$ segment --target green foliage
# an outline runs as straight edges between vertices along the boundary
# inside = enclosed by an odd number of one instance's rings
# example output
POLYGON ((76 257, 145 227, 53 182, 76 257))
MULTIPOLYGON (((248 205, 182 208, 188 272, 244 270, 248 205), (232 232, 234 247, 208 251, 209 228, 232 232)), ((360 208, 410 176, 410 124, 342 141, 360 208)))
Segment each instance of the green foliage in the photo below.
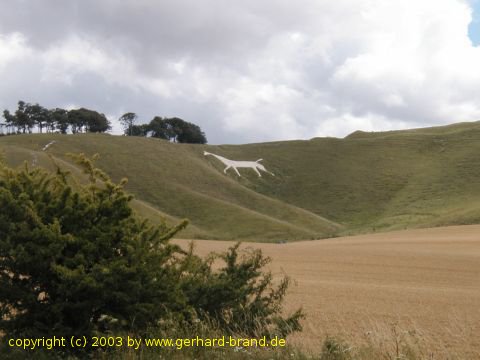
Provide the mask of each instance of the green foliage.
POLYGON ((149 133, 153 137, 180 143, 185 143, 206 144, 207 140, 205 135, 198 125, 193 124, 176 117, 172 118, 164 118, 156 116, 146 125, 142 125, 145 127, 136 127, 135 130, 136 136, 145 136, 149 133))
POLYGON ((66 134, 70 124, 69 125, 68 111, 60 108, 57 108, 50 110, 50 123, 52 123, 52 126, 59 130, 61 134, 66 134))
POLYGON ((201 131, 200 127, 194 124, 185 121, 179 118, 173 117, 175 118, 168 118, 163 120, 168 130, 167 132, 169 139, 175 142, 184 143, 190 143, 203 144, 208 143, 204 133, 201 131))
POLYGON ((25 104, 25 114, 29 119, 29 123, 37 125, 39 129, 40 133, 42 133, 43 128, 50 125, 49 118, 50 118, 48 110, 38 104, 25 104))
POLYGON ((131 112, 129 112, 124 114, 119 118, 119 122, 121 123, 124 128, 124 134, 129 136, 133 135, 132 131, 132 127, 133 127, 136 120, 138 118, 136 114, 131 112))
POLYGON ((59 169, 54 175, 38 169, 13 170, 3 165, 0 170, 0 207, 3 211, 0 215, 0 299, 1 329, 11 336, 86 335, 106 329, 105 319, 115 319, 117 328, 133 330, 145 328, 154 323, 169 311, 180 311, 184 305, 180 287, 176 278, 174 255, 180 251, 177 247, 168 243, 168 239, 186 225, 185 221, 172 229, 152 227, 136 218, 129 206, 130 197, 123 190, 126 180, 116 185, 101 171, 93 167, 92 162, 84 156, 78 156, 77 160, 89 177, 89 183, 76 192, 67 181, 68 175, 59 169))
POLYGON ((307 141, 292 141, 258 144, 214 146, 179 144, 127 136, 121 137, 108 137, 92 134, 80 137, 47 135, 43 134, 0 138, 0 145, 7 150, 11 164, 17 164, 35 154, 41 163, 45 155, 40 150, 53 139, 58 142, 47 151, 61 159, 67 151, 105 154, 98 164, 115 179, 129 176, 128 189, 147 205, 139 211, 146 213, 157 210, 174 218, 188 217, 194 226, 187 229, 189 238, 279 242, 314 239, 353 234, 414 228, 480 223, 480 156, 480 122, 428 129, 353 135, 345 139, 318 138, 307 141), (254 160, 262 157, 266 168, 277 176, 259 178, 251 169, 240 169, 242 178, 233 173, 223 174, 224 165, 215 159, 202 156, 204 150, 235 160, 254 160))
MULTIPOLYGON (((3 112, 5 123, 0 123, 0 128, 6 126, 7 130, 7 134, 20 133, 31 133, 33 128, 37 126, 40 134, 45 127, 49 133, 57 130, 66 135, 68 128, 73 133, 89 132, 94 133, 102 133, 112 129, 109 120, 102 114, 96 111, 83 108, 68 111, 60 108, 51 109, 49 110, 37 104, 32 104, 19 101, 17 109, 13 115, 6 108, 3 112)), ((124 128, 124 134, 128 136, 146 136, 149 134, 154 137, 181 143, 194 143, 205 144, 207 140, 205 135, 202 131, 199 126, 185 121, 177 117, 164 119, 158 116, 154 117, 149 124, 135 125, 138 116, 132 112, 127 112, 120 117, 119 121, 124 128)))
POLYGON ((149 127, 148 124, 143 124, 139 125, 133 125, 130 127, 129 134, 131 136, 139 136, 146 137, 149 131, 149 127))
POLYGON ((251 249, 240 256, 239 250, 240 242, 223 254, 213 254, 205 261, 201 261, 193 254, 193 245, 185 261, 186 268, 191 275, 183 281, 183 290, 187 295, 189 303, 197 312, 201 319, 213 319, 221 329, 228 329, 231 333, 242 334, 253 337, 274 336, 286 337, 290 333, 301 330, 299 321, 305 316, 300 309, 286 318, 281 315, 282 303, 290 280, 286 276, 276 288, 272 284, 272 273, 262 271, 263 267, 271 260, 262 255, 261 251, 251 249), (219 261, 225 264, 218 270, 214 270, 214 263, 219 261))
MULTIPOLYGON (((188 144, 176 144, 151 138, 131 136, 104 136, 100 134, 87 134, 80 136, 69 136, 38 134, 22 136, 6 136, 0 139, 0 145, 6 152, 9 162, 13 165, 32 160, 32 154, 38 157, 38 165, 49 167, 49 160, 42 148, 54 139, 56 143, 47 150, 78 177, 79 173, 64 154, 68 152, 95 154, 102 154, 97 164, 114 179, 118 180, 126 176, 130 179, 125 188, 135 195, 136 200, 132 204, 140 214, 155 222, 167 215, 167 223, 175 224, 178 219, 189 218, 190 225, 180 234, 180 238, 212 239, 279 242, 328 237, 337 231, 339 226, 311 212, 254 191, 258 186, 267 186, 273 190, 289 179, 284 174, 284 167, 291 164, 274 162, 282 146, 276 146, 274 152, 259 145, 252 150, 239 145, 239 152, 233 156, 225 155, 233 159, 256 159, 264 155, 266 168, 276 173, 280 171, 280 176, 259 178, 251 169, 240 170, 243 176, 239 179, 235 173, 223 175, 223 164, 202 154, 204 150, 224 155, 223 147, 188 144)), ((303 191, 298 188, 297 194, 302 195, 303 191)))
POLYGON ((34 125, 34 120, 29 116, 28 107, 29 109, 29 104, 27 104, 23 101, 19 101, 17 110, 15 112, 14 118, 13 118, 15 122, 15 126, 17 126, 17 131, 23 133, 30 132, 34 125))
POLYGON ((173 135, 170 131, 167 125, 164 121, 163 118, 156 116, 150 122, 146 127, 147 131, 147 133, 150 133, 152 137, 168 140, 169 140, 172 135, 173 135))
POLYGON ((17 109, 13 115, 7 110, 3 110, 3 116, 6 120, 5 124, 0 124, 7 126, 7 134, 18 133, 31 133, 33 128, 37 126, 41 134, 46 127, 47 132, 53 132, 57 129, 63 134, 67 133, 68 128, 71 128, 72 133, 85 132, 105 132, 111 128, 110 123, 103 113, 101 114, 95 111, 82 108, 69 111, 59 108, 49 110, 37 104, 32 104, 19 101, 17 109))
POLYGON ((104 115, 92 110, 81 108, 82 109, 70 110, 68 114, 69 121, 72 127, 72 131, 73 133, 85 131, 86 132, 105 132, 111 128, 110 123, 104 115))
POLYGON ((219 330, 240 332, 246 334, 286 335, 300 329, 299 321, 303 315, 300 310, 285 319, 281 314, 281 304, 289 282, 285 278, 278 287, 273 287, 271 274, 262 272, 262 268, 268 261, 257 251, 239 258, 237 244, 224 254, 204 260, 169 243, 169 239, 186 226, 186 220, 174 227, 152 226, 136 217, 130 206, 131 196, 124 191, 125 179, 117 185, 102 171, 94 166, 92 160, 81 154, 71 156, 87 176, 87 183, 74 182, 59 166, 54 174, 38 168, 31 169, 26 165, 16 170, 0 163, 0 297, 0 330, 6 334, 5 341, 12 337, 35 338, 58 336, 88 336, 110 332, 144 334, 149 329, 159 327, 162 322, 171 321, 175 324, 193 323, 200 318, 214 322, 219 330), (211 266, 215 258, 225 261, 225 267, 216 272, 211 266))

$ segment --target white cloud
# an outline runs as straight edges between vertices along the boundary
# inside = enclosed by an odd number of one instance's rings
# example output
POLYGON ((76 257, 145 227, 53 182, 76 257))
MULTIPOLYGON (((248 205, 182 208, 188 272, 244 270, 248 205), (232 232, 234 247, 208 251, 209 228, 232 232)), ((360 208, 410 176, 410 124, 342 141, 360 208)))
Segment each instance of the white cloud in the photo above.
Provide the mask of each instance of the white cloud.
POLYGON ((17 32, 6 34, 0 34, 0 71, 4 70, 6 66, 12 63, 12 62, 20 60, 26 57, 30 56, 30 51, 25 45, 26 40, 22 34, 17 32))
POLYGON ((137 73, 134 62, 118 51, 109 51, 88 38, 83 38, 75 35, 69 37, 58 43, 54 43, 45 50, 37 50, 43 69, 42 78, 43 81, 59 81, 71 85, 74 83, 75 78, 83 74, 90 73, 98 74, 107 82, 118 86, 133 87, 137 84, 131 81, 137 77, 137 73))

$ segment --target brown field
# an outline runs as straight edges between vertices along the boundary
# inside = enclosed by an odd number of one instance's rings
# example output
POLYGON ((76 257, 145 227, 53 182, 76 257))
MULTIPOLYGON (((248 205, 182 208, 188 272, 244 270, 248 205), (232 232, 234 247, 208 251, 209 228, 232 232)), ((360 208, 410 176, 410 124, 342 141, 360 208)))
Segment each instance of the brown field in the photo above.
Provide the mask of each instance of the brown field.
MULTIPOLYGON (((435 359, 448 357, 444 354, 457 355, 453 358, 480 358, 480 225, 403 231, 283 244, 247 243, 243 245, 262 249, 264 253, 272 258, 271 269, 276 276, 289 275, 293 281, 287 300, 286 309, 292 310, 302 306, 307 315, 303 333, 293 336, 290 342, 310 350, 318 350, 326 335, 339 336, 353 346, 371 345, 392 353, 396 343, 407 344, 422 350, 423 354, 435 353, 435 359)), ((196 253, 205 254, 211 251, 222 251, 232 244, 231 242, 198 240, 196 244, 196 253)), ((189 241, 183 240, 174 240, 183 245, 189 241)))

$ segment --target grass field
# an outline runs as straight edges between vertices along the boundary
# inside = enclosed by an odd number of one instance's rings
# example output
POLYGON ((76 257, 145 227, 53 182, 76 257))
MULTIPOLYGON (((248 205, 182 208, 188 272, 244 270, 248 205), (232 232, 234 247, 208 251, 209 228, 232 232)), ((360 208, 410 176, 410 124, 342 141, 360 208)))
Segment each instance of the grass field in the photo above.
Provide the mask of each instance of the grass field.
MULTIPOLYGON (((287 299, 286 308, 292 310, 302 305, 307 315, 303 333, 292 338, 291 343, 317 351, 326 335, 344 338, 352 346, 365 346, 370 343, 379 348, 384 348, 383 354, 393 353, 397 342, 404 345, 409 344, 429 359, 430 353, 435 353, 434 359, 480 359, 480 225, 414 230, 285 244, 243 244, 262 249, 264 253, 272 258, 271 269, 278 278, 286 272, 294 281, 287 299)), ((225 250, 232 243, 219 241, 196 241, 196 249, 199 254, 225 250)), ((186 245, 187 240, 176 240, 179 244, 186 245)))
POLYGON ((99 153, 101 157, 97 164, 115 179, 129 178, 128 190, 135 194, 139 203, 135 204, 139 213, 156 221, 165 215, 172 223, 181 218, 189 218, 192 225, 184 237, 199 238, 274 242, 322 238, 350 234, 399 229, 461 224, 474 224, 480 222, 480 123, 461 123, 443 127, 376 133, 355 132, 344 139, 328 138, 317 138, 307 141, 290 141, 259 144, 210 146, 174 144, 155 139, 88 134, 72 135, 47 134, 0 137, 0 148, 10 163, 17 164, 24 160, 47 166, 49 160, 41 148, 53 139, 57 142, 47 151, 56 158, 68 163, 67 152, 99 153), (205 149, 232 159, 253 160, 263 157, 266 168, 275 173, 275 177, 266 174, 260 179, 252 170, 242 169, 243 177, 237 177, 232 170, 225 176, 222 165, 218 160, 202 156, 205 149))
POLYGON ((203 155, 201 146, 174 144, 156 139, 89 134, 76 136, 49 135, 39 135, 11 136, 0 138, 0 147, 9 163, 16 165, 21 164, 25 159, 30 165, 34 162, 38 165, 51 167, 50 158, 41 150, 44 145, 52 140, 58 141, 49 149, 49 154, 72 170, 72 162, 65 154, 71 152, 77 153, 82 152, 91 155, 97 153, 101 155, 98 165, 117 181, 124 177, 129 179, 128 190, 134 194, 139 201, 135 205, 140 214, 155 220, 166 215, 172 224, 178 219, 189 218, 191 225, 186 234, 192 238, 260 240, 265 241, 310 239, 325 237, 336 233, 341 226, 307 210, 258 193, 239 183, 237 179, 219 172, 203 155), (260 236, 258 229, 263 229, 260 236))
POLYGON ((279 242, 318 239, 345 235, 416 228, 480 223, 480 122, 473 122, 440 127, 376 133, 356 132, 345 138, 316 138, 304 141, 289 141, 240 145, 200 145, 174 144, 159 139, 89 134, 68 135, 52 134, 40 134, 0 137, 0 149, 10 164, 19 164, 25 160, 32 164, 50 166, 48 157, 41 149, 53 139, 57 142, 47 150, 53 157, 72 167, 71 160, 64 155, 69 152, 99 153, 101 157, 97 164, 117 181, 126 176, 129 180, 127 189, 137 197, 136 209, 142 215, 159 222, 164 216, 171 224, 182 218, 189 218, 192 224, 182 236, 189 238, 279 242), (223 171, 224 165, 217 160, 203 155, 204 150, 237 160, 253 160, 263 158, 263 164, 277 176, 265 175, 260 179, 251 169, 241 169, 242 177, 238 177, 232 169, 225 175, 223 171))

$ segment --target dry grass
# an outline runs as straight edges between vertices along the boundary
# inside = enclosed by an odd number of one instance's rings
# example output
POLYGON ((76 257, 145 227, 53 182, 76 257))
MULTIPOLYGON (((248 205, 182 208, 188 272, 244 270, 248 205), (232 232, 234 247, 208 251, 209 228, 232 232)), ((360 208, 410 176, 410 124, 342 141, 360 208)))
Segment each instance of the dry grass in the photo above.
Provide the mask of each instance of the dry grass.
MULTIPOLYGON (((284 244, 245 244, 260 248, 272 259, 271 269, 277 275, 288 274, 294 281, 286 306, 290 310, 302 306, 307 314, 303 333, 292 338, 290 343, 299 345, 308 350, 318 351, 325 336, 330 335, 342 338, 355 347, 370 346, 394 357, 398 347, 413 347, 426 358, 480 358, 480 262, 480 226, 474 225, 394 232, 388 233, 284 244)), ((205 254, 211 251, 221 251, 231 246, 231 242, 211 241, 197 241, 196 246, 198 254, 205 254)), ((186 244, 187 240, 175 240, 181 244, 186 244)))

